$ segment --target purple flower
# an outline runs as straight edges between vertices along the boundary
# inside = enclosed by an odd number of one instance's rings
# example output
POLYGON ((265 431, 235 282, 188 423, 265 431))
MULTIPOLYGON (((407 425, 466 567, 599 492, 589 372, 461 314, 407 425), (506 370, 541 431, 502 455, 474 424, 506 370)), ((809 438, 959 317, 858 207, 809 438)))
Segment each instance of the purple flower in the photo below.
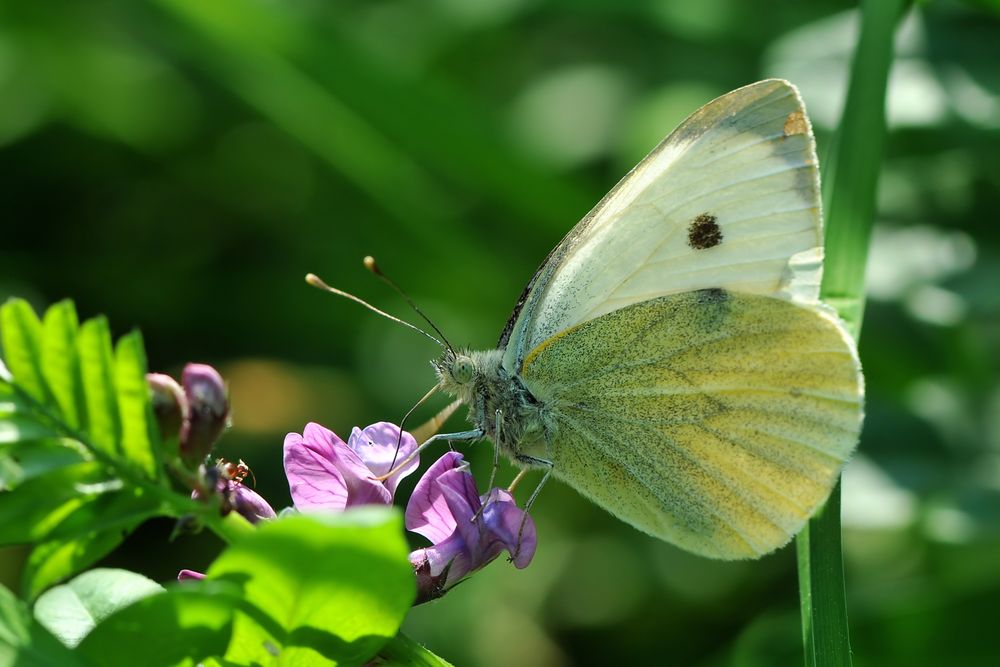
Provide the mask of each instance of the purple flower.
POLYGON ((178 581, 201 580, 205 578, 205 574, 186 569, 182 569, 178 574, 178 581))
POLYGON ((330 510, 342 510, 348 507, 369 504, 390 504, 399 481, 417 468, 419 463, 417 456, 390 477, 382 481, 374 479, 387 473, 406 459, 418 447, 415 439, 408 432, 403 432, 398 452, 399 427, 387 422, 380 422, 363 429, 354 428, 347 444, 331 431, 316 423, 307 424, 302 435, 290 432, 284 440, 284 465, 295 507, 301 511, 330 510))
POLYGON ((537 544, 536 530, 533 522, 527 514, 517 507, 510 493, 496 487, 483 497, 479 496, 472 476, 460 452, 448 452, 430 467, 417 484, 408 504, 405 515, 407 528, 428 538, 433 545, 413 552, 409 555, 418 579, 418 603, 438 597, 468 574, 485 566, 505 550, 509 552, 516 567, 524 569, 532 560, 537 544))

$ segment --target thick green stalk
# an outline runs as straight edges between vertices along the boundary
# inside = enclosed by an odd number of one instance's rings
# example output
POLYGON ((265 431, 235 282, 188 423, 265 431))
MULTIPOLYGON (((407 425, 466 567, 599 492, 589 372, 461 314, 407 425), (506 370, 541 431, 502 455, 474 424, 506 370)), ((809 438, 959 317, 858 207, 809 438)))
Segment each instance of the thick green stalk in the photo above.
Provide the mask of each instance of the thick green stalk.
MULTIPOLYGON (((821 291, 823 300, 836 308, 855 339, 859 336, 864 306, 865 270, 875 210, 878 177, 885 143, 885 101, 888 76, 892 61, 895 29, 907 5, 907 0, 863 0, 860 39, 853 59, 848 93, 841 125, 824 157, 824 208, 826 216, 826 253, 824 279, 821 291)), ((838 482, 825 506, 809 523, 797 539, 797 550, 805 663, 807 667, 841 667, 851 665, 851 657, 841 542, 840 509, 840 486, 838 482)))

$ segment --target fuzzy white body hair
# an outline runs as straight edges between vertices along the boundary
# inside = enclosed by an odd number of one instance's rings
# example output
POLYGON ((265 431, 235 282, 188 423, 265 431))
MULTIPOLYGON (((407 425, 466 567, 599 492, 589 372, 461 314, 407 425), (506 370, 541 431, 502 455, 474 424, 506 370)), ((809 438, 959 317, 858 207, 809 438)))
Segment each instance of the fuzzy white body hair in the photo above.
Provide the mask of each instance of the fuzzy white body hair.
POLYGON ((517 375, 509 373, 502 365, 503 350, 497 349, 486 351, 464 351, 457 353, 448 350, 433 364, 443 390, 459 399, 469 407, 468 421, 488 436, 502 452, 511 458, 522 463, 524 457, 549 459, 550 453, 548 444, 554 435, 555 422, 551 417, 547 405, 532 394, 517 375), (464 358, 472 361, 474 370, 471 380, 461 383, 455 373, 455 363, 464 358))

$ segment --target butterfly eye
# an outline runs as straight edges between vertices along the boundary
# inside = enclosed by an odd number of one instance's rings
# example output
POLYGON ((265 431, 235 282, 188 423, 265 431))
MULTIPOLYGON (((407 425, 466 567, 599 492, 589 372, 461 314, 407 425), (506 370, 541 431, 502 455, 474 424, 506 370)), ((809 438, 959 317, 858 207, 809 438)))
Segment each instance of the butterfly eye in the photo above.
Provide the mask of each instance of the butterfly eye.
POLYGON ((458 356, 455 360, 452 370, 452 375, 455 381, 460 384, 465 384, 471 381, 475 373, 475 365, 472 359, 466 356, 458 356))

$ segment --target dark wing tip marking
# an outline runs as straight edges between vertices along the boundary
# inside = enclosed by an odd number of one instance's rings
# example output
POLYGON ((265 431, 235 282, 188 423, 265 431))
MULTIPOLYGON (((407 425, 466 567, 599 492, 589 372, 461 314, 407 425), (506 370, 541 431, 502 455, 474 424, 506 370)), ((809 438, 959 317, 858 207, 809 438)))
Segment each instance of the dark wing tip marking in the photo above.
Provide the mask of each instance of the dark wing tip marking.
POLYGON ((723 236, 716 217, 708 213, 702 213, 695 218, 690 224, 688 230, 688 243, 690 247, 697 250, 706 249, 719 245, 723 241, 723 236))

